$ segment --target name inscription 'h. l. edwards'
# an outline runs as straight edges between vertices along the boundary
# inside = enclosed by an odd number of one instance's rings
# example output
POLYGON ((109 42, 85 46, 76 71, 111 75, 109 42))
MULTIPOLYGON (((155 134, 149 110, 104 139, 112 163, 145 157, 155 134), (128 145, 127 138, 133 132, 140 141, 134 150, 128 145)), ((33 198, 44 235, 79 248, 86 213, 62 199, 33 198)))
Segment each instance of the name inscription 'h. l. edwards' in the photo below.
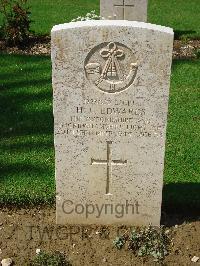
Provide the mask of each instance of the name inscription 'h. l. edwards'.
POLYGON ((134 55, 130 49, 124 45, 119 43, 111 42, 102 44, 101 44, 93 48, 90 52, 86 58, 85 63, 85 70, 87 78, 99 89, 104 92, 111 93, 115 93, 120 92, 124 90, 130 86, 133 82, 135 78, 137 71, 137 64, 134 55))
POLYGON ((75 107, 74 111, 74 115, 70 116, 70 121, 55 126, 58 128, 57 134, 64 134, 76 136, 89 136, 108 137, 112 137, 114 138, 118 136, 123 137, 131 138, 132 137, 153 137, 163 136, 161 131, 162 127, 162 124, 156 125, 147 119, 145 117, 146 110, 134 101, 124 101, 120 100, 114 101, 108 98, 106 101, 98 101, 98 99, 92 98, 88 98, 84 101, 83 106, 79 106, 75 107))

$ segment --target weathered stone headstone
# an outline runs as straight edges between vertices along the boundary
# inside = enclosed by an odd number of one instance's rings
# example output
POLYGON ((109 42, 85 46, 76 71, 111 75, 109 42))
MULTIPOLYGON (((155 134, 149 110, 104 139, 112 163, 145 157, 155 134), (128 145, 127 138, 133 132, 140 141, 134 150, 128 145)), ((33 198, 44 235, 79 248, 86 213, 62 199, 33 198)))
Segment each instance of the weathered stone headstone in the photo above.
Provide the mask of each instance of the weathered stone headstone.
POLYGON ((148 0, 100 0, 100 15, 106 19, 128 20, 131 21, 141 21, 146 22, 147 20, 147 10, 148 0))
POLYGON ((85 224, 113 224, 117 223, 135 225, 158 225, 160 220, 162 192, 166 128, 173 41, 173 31, 169 28, 138 22, 101 20, 101 21, 77 22, 55 26, 52 30, 52 53, 54 105, 55 141, 57 201, 57 223, 62 224, 68 223, 85 224))

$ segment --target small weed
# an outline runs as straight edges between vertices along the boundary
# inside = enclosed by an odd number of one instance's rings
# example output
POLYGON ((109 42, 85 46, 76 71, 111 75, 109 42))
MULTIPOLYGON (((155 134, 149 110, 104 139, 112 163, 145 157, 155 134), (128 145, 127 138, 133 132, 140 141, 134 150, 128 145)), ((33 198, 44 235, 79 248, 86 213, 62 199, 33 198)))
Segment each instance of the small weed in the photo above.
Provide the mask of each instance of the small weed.
POLYGON ((126 241, 124 237, 122 236, 118 236, 120 237, 116 237, 116 238, 113 242, 114 246, 119 250, 122 249, 125 244, 126 241))
POLYGON ((150 227, 140 229, 142 228, 137 228, 133 230, 132 231, 130 235, 121 237, 117 237, 114 241, 114 244, 117 249, 121 249, 125 244, 127 241, 129 250, 130 250, 136 255, 142 257, 148 256, 152 256, 153 257, 155 261, 159 262, 163 260, 164 258, 168 253, 170 243, 170 239, 168 235, 165 231, 163 227, 159 228, 155 228, 151 226, 148 226, 150 227))
POLYGON ((200 59, 200 48, 199 48, 195 50, 194 53, 197 59, 200 59))
POLYGON ((183 44, 187 44, 190 39, 187 35, 183 35, 180 37, 180 41, 181 40, 183 44))
POLYGON ((59 252, 55 252, 51 254, 41 251, 29 265, 30 266, 68 266, 72 265, 68 262, 63 254, 59 252))

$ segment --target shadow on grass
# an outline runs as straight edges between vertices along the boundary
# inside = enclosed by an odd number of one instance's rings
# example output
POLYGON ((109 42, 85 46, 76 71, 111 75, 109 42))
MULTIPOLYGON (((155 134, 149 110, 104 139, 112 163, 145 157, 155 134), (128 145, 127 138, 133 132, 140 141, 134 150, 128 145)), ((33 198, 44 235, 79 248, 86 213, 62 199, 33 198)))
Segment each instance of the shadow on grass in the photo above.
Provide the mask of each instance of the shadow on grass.
POLYGON ((199 65, 199 60, 197 59, 192 58, 190 59, 181 58, 177 59, 173 59, 172 62, 172 67, 175 66, 184 65, 188 65, 186 64, 194 66, 195 65, 199 65))
POLYGON ((1 65, 0 66, 0 122, 1 120, 0 135, 1 140, 0 145, 1 152, 0 155, 0 204, 8 204, 21 205, 36 203, 47 203, 52 201, 54 192, 54 167, 53 144, 53 123, 52 100, 51 73, 50 57, 37 56, 15 55, 0 54, 1 65))
POLYGON ((199 67, 200 63, 200 60, 198 59, 190 58, 192 59, 186 59, 182 58, 184 59, 173 59, 172 64, 172 74, 174 69, 175 68, 182 65, 182 66, 186 65, 190 65, 194 67, 194 66, 199 67))
POLYGON ((11 137, 23 135, 46 134, 53 134, 52 94, 51 83, 51 77, 50 58, 45 57, 18 55, 8 55, 2 54, 0 58, 5 66, 1 71, 0 96, 0 118, 1 124, 0 135, 3 137, 11 137))
MULTIPOLYGON (((28 88, 34 86, 32 85, 37 86, 41 86, 49 84, 52 81, 48 78, 49 79, 45 78, 47 79, 37 80, 31 79, 23 81, 11 81, 6 83, 6 85, 2 84, 4 85, 1 84, 0 90, 6 90, 14 88, 16 89, 19 88, 24 88, 22 87, 28 88)), ((1 76, 0 78, 1 80, 1 76)), ((4 77, 5 79, 5 76, 4 77)))
POLYGON ((53 140, 49 139, 51 140, 43 139, 45 140, 28 141, 24 142, 3 144, 0 143, 0 149, 4 150, 2 151, 12 152, 12 151, 16 153, 16 152, 20 153, 23 152, 27 152, 28 150, 32 150, 36 147, 35 146, 42 148, 43 151, 46 150, 52 149, 53 145, 53 140))
POLYGON ((163 192, 163 210, 167 212, 168 213, 172 213, 193 214, 200 214, 200 183, 170 183, 172 184, 168 184, 164 185, 163 192), (191 196, 192 193, 192 198, 191 196))
POLYGON ((174 30, 174 38, 177 40, 179 40, 183 38, 184 37, 189 38, 193 38, 197 32, 193 30, 174 30))
POLYGON ((39 180, 43 179, 40 177, 45 174, 47 176, 51 176, 52 174, 51 170, 47 166, 43 164, 38 165, 33 165, 30 160, 30 162, 18 162, 11 164, 12 163, 8 163, 5 165, 1 165, 0 170, 1 168, 0 175, 1 182, 3 179, 12 180, 14 175, 15 179, 15 181, 20 180, 22 176, 26 176, 27 179, 32 176, 38 175, 38 180, 39 180))
POLYGON ((200 183, 180 183, 174 184, 173 183, 164 185, 163 192, 162 216, 161 220, 161 224, 168 226, 172 226, 177 224, 181 224, 184 222, 189 222, 196 221, 200 220, 200 183), (191 196, 192 193, 192 198, 191 196))

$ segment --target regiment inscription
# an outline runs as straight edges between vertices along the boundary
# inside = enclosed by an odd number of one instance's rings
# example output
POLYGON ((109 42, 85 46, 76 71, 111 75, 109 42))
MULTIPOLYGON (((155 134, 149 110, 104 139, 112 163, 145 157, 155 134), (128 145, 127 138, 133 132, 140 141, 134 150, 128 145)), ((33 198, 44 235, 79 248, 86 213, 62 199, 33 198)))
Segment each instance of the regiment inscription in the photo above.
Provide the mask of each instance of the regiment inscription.
POLYGON ((85 66, 86 75, 89 80, 97 87, 101 90, 105 92, 112 93, 120 92, 124 90, 133 83, 137 72, 137 65, 136 60, 132 51, 122 44, 118 43, 111 42, 107 43, 101 44, 94 48, 90 52, 86 59, 85 66))

